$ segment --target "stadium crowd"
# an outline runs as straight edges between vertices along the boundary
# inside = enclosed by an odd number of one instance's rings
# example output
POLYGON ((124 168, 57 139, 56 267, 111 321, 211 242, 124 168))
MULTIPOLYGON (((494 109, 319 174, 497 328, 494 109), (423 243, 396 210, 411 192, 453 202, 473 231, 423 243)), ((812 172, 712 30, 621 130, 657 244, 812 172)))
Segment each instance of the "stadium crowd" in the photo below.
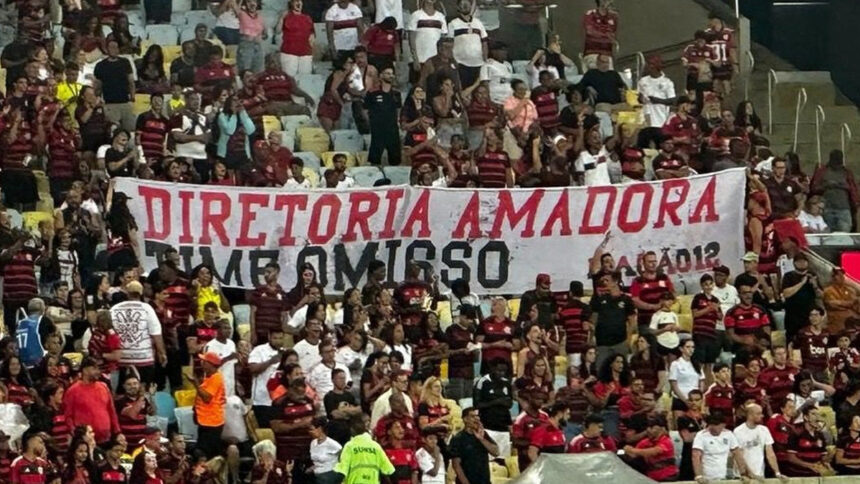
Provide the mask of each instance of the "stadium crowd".
MULTIPOLYGON (((542 454, 615 451, 632 466, 657 481, 860 474, 860 305, 856 288, 837 267, 826 286, 810 270, 804 233, 852 231, 860 197, 840 150, 808 177, 797 154, 774 155, 751 102, 729 106, 738 63, 734 32, 713 16, 684 51, 685 86, 676 88, 655 56, 634 84, 613 66, 619 17, 608 0, 597 0, 582 21, 585 49, 579 67, 565 52, 557 35, 540 35, 543 1, 522 1, 516 17, 529 34, 509 50, 528 57, 514 70, 507 45, 495 39, 500 1, 462 1, 447 15, 437 0, 419 0, 415 8, 400 0, 291 0, 275 23, 258 0, 224 0, 198 5, 215 19, 213 30, 204 21, 179 45, 163 45, 135 34, 128 16, 142 13, 118 0, 19 0, 6 7, 17 36, 0 54, 7 81, 0 119, 0 255, 4 327, 0 353, 0 484, 79 483, 183 484, 234 483, 430 483, 489 484, 498 468, 521 473, 542 454), (560 283, 541 273, 527 293, 487 299, 473 293, 464 279, 441 288, 437 276, 410 262, 404 281, 387 280, 385 262, 371 262, 365 286, 328 296, 313 266, 265 268, 264 283, 245 295, 222 287, 212 266, 183 267, 174 247, 150 273, 140 267, 141 240, 125 194, 111 188, 114 177, 303 190, 392 184, 384 171, 363 185, 359 167, 408 166, 408 183, 421 186, 497 188, 587 186, 670 179, 740 167, 747 168, 744 272, 734 275, 721 264, 702 277, 696 295, 681 294, 663 271, 659 251, 642 253, 633 273, 622 273, 613 257, 610 233, 579 273, 560 283), (344 132, 359 134, 360 149, 338 150, 344 132), (281 269, 298 273, 296 286, 287 291, 278 284, 281 269), (330 64, 323 87, 299 82, 330 64), (314 23, 325 22, 326 48, 320 51, 314 23), (244 326, 238 307, 251 307, 244 326)), ((147 32, 172 21, 170 0, 143 0, 147 32)))

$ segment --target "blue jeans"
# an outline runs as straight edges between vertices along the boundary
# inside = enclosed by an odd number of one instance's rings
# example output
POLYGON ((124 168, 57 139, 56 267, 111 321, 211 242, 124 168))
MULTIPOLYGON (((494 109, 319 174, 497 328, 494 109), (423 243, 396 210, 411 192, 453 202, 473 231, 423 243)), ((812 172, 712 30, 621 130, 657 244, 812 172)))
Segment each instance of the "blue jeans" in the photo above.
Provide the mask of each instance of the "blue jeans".
POLYGON ((341 475, 332 470, 327 472, 318 474, 315 474, 315 480, 316 484, 334 484, 338 483, 341 479, 341 475))
POLYGON ((240 41, 240 34, 238 29, 231 29, 224 27, 218 26, 213 29, 213 32, 218 39, 225 45, 238 45, 240 41))
POLYGON ((246 40, 241 40, 239 43, 237 53, 237 69, 239 74, 244 71, 249 69, 255 73, 261 72, 263 69, 262 51, 261 46, 258 42, 246 40))
POLYGON ((853 224, 851 209, 824 209, 822 213, 823 218, 832 232, 850 232, 853 224))

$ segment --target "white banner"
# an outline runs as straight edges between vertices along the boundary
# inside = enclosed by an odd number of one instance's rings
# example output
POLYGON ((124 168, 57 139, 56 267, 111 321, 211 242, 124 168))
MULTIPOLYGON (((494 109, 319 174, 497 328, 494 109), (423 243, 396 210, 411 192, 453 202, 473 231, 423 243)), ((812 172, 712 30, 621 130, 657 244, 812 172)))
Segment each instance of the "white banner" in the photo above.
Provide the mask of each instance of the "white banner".
POLYGON ((249 288, 261 283, 264 266, 273 259, 281 265, 281 284, 287 291, 296 283, 296 268, 306 261, 316 266, 328 294, 363 285, 368 265, 374 258, 385 262, 389 281, 403 281, 407 260, 421 261, 427 278, 433 270, 445 285, 459 278, 466 279, 478 294, 518 294, 533 287, 536 274, 545 272, 553 277, 553 290, 564 291, 571 280, 587 281, 588 260, 608 230, 614 235, 608 247, 627 280, 634 276, 638 258, 646 251, 656 251, 662 270, 691 292, 698 290, 698 277, 720 263, 738 271, 743 250, 745 172, 741 169, 709 175, 647 183, 593 187, 495 190, 467 189, 433 189, 402 186, 370 189, 291 191, 272 189, 175 184, 124 178, 116 180, 115 188, 132 198, 127 203, 138 224, 143 268, 154 269, 168 247, 178 248, 185 271, 205 262, 213 266, 223 286, 249 288))

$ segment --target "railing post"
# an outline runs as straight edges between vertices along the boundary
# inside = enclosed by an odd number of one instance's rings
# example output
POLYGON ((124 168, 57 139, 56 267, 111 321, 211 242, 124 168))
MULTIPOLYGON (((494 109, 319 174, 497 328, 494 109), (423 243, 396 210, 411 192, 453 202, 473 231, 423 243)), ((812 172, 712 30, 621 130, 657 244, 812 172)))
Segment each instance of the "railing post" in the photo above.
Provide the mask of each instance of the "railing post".
POLYGON ((769 69, 768 74, 768 134, 772 135, 773 131, 773 90, 777 82, 777 78, 776 71, 772 69, 769 69))
POLYGON ((794 132, 793 146, 792 151, 797 153, 798 134, 799 126, 800 114, 807 103, 807 94, 805 88, 801 88, 798 92, 796 106, 796 110, 794 132))
POLYGON ((642 51, 636 53, 636 77, 634 82, 634 86, 638 85, 638 81, 642 76, 642 72, 646 64, 646 60, 642 51))
POLYGON ((749 65, 749 69, 745 76, 744 87, 744 99, 749 101, 749 82, 755 67, 755 59, 751 51, 747 51, 747 60, 749 65))
POLYGON ((841 127, 841 147, 843 154, 847 154, 846 147, 847 149, 846 138, 849 144, 852 138, 852 133, 850 127, 847 123, 843 123, 841 127))
POLYGON ((816 138, 817 157, 818 165, 819 167, 821 164, 821 124, 826 121, 826 117, 824 109, 821 105, 816 105, 815 116, 816 138))

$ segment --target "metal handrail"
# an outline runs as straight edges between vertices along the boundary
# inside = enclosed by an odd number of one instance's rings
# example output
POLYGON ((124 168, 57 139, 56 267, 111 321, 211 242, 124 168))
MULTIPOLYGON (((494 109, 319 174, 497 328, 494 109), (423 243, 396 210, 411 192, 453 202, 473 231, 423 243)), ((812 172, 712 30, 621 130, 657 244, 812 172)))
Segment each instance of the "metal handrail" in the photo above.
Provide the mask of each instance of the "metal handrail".
POLYGON ((754 56, 751 51, 747 51, 747 60, 749 65, 749 69, 746 75, 744 83, 744 99, 749 101, 749 82, 752 76, 756 64, 754 56))
POLYGON ((797 152, 798 135, 799 127, 800 114, 806 106, 808 99, 807 94, 805 88, 801 88, 798 92, 796 106, 796 110, 794 132, 793 147, 792 151, 797 152))
POLYGON ((642 72, 646 63, 645 57, 643 52, 640 51, 636 53, 636 76, 635 80, 634 85, 638 84, 638 80, 642 78, 642 72))
POLYGON ((846 142, 846 138, 849 144, 852 138, 852 133, 850 127, 847 122, 841 125, 841 146, 843 154, 847 154, 846 149, 847 145, 846 142))
POLYGON ((773 131, 773 91, 775 86, 778 82, 776 71, 773 69, 769 69, 768 74, 768 134, 772 135, 773 131))
MULTIPOLYGON (((824 110, 821 105, 816 105, 815 116, 816 142, 818 165, 819 167, 821 164, 821 127, 822 123, 826 122, 826 115, 824 110)), ((795 151, 796 153, 796 146, 795 151)))

